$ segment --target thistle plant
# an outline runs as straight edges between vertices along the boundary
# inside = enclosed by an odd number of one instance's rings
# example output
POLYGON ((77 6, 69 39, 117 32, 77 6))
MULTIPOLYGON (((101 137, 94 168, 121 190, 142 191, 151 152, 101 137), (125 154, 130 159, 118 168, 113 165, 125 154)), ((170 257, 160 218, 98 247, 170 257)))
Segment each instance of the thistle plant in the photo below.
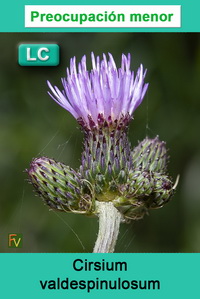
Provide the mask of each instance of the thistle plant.
POLYGON ((121 67, 117 68, 111 53, 108 58, 103 54, 103 60, 91 53, 92 70, 88 72, 86 64, 86 56, 83 57, 77 68, 75 57, 70 60, 70 66, 67 70, 66 78, 62 78, 63 91, 61 91, 55 86, 48 82, 50 96, 61 106, 73 115, 77 120, 84 135, 83 151, 80 168, 75 170, 61 163, 46 157, 35 158, 31 163, 28 173, 30 180, 37 192, 51 209, 59 211, 88 215, 95 215, 99 217, 99 232, 93 252, 113 252, 115 247, 119 231, 120 223, 140 219, 151 209, 160 208, 168 202, 173 194, 176 187, 167 173, 167 162, 168 158, 165 142, 159 140, 158 136, 152 139, 147 137, 132 149, 128 139, 128 127, 134 112, 141 103, 147 91, 148 84, 144 82, 146 73, 141 64, 136 74, 130 69, 131 56, 122 54, 121 67))

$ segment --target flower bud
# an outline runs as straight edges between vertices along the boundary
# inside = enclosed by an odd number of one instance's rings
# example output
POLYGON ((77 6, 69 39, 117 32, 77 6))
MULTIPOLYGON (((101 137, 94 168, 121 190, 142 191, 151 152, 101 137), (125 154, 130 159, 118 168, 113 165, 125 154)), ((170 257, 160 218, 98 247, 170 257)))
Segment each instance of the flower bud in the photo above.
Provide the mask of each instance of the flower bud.
POLYGON ((27 170, 30 180, 34 187, 37 193, 43 198, 45 203, 52 209, 69 212, 88 214, 92 211, 92 203, 90 191, 84 180, 81 178, 80 174, 76 173, 73 169, 61 163, 51 159, 44 157, 40 157, 42 158, 37 158, 32 161, 29 170, 27 170))
POLYGON ((158 173, 154 173, 154 191, 152 195, 152 202, 150 205, 150 209, 156 208, 160 208, 169 201, 175 190, 174 189, 173 184, 169 177, 166 175, 162 175, 158 173))
POLYGON ((164 173, 166 171, 167 159, 167 153, 166 146, 165 142, 159 140, 158 136, 153 139, 150 139, 147 137, 141 142, 138 145, 138 146, 133 149, 132 156, 133 167, 136 169, 151 171, 160 173, 164 173))
POLYGON ((119 186, 119 190, 121 194, 121 196, 117 198, 113 202, 115 206, 123 215, 127 219, 133 219, 135 220, 140 219, 147 213, 148 207, 148 201, 153 191, 154 185, 154 180, 151 174, 146 171, 142 171, 137 169, 137 170, 129 172, 128 180, 127 180, 126 184, 119 186))
POLYGON ((114 206, 121 212, 126 219, 131 219, 135 220, 140 219, 147 213, 149 209, 153 209, 160 208, 169 201, 171 197, 174 193, 174 189, 173 184, 169 177, 166 175, 155 172, 150 172, 136 169, 135 171, 130 171, 127 182, 126 184, 119 186, 119 192, 122 194, 113 201, 114 206))

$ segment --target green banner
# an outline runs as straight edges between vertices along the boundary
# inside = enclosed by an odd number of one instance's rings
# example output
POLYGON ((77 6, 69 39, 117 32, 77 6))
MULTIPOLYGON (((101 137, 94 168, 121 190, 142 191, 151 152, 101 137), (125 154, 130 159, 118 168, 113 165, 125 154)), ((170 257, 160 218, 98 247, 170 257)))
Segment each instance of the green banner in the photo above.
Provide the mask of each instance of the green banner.
MULTIPOLYGON (((2 4, 1 10, 0 29, 1 32, 72 32, 198 32, 200 28, 199 17, 199 13, 200 5, 199 1, 188 1, 184 0, 176 1, 155 1, 151 2, 147 1, 126 1, 123 3, 120 1, 103 1, 99 2, 89 1, 68 1, 68 2, 60 0, 59 2, 43 0, 42 3, 38 1, 23 1, 18 2, 14 1, 10 1, 7 3, 2 4), (112 26, 99 28, 96 26, 89 28, 83 28, 81 25, 76 27, 68 26, 68 20, 67 7, 72 5, 77 7, 77 13, 83 14, 80 5, 91 6, 99 5, 103 7, 106 5, 111 7, 106 13, 111 19, 111 23, 115 16, 116 12, 115 10, 117 5, 129 6, 128 5, 134 6, 136 5, 145 6, 152 5, 167 6, 173 6, 177 5, 181 6, 181 26, 178 28, 152 28, 151 24, 148 28, 135 28, 133 23, 123 29, 119 24, 117 28, 112 28, 112 26), (55 6, 66 5, 66 13, 64 17, 66 22, 65 28, 60 27, 58 28, 25 28, 25 6, 28 5, 57 5, 55 6)), ((48 21, 52 22, 52 15, 48 11, 46 12, 48 21)), ((102 23, 102 15, 97 13, 97 18, 102 23)), ((161 21, 166 21, 167 17, 164 16, 165 14, 161 16, 161 21)), ((145 16, 145 22, 148 21, 148 13, 144 12, 145 16)), ((89 20, 94 23, 94 21, 91 15, 89 20)), ((58 15, 56 17, 56 23, 59 19, 58 15)), ((36 13, 35 10, 33 16, 36 17, 36 13)), ((173 13, 168 15, 170 19, 173 13)), ((85 22, 85 15, 83 19, 85 22)), ((91 13, 90 9, 88 13, 91 13)))
POLYGON ((1 293, 8 298, 36 298, 78 298, 82 297, 87 298, 109 298, 125 296, 128 298, 166 298, 180 296, 181 298, 186 299, 190 296, 194 297, 198 296, 199 290, 199 278, 198 271, 200 264, 200 254, 96 254, 98 255, 90 254, 1 254, 0 261, 4 274, 1 278, 1 293))

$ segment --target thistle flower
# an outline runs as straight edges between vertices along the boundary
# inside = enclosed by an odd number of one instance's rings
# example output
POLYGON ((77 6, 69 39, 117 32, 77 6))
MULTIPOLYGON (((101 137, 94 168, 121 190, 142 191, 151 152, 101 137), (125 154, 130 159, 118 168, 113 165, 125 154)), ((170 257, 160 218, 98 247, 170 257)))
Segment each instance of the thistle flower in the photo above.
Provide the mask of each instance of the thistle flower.
POLYGON ((168 158, 165 142, 161 142, 158 137, 151 139, 147 137, 132 150, 128 138, 128 126, 134 112, 145 96, 148 86, 144 81, 146 73, 141 64, 136 74, 130 69, 131 56, 122 54, 121 67, 117 69, 115 62, 111 54, 109 54, 109 60, 104 53, 102 61, 92 53, 92 70, 88 72, 86 64, 86 56, 83 57, 77 68, 75 57, 70 60, 70 68, 67 68, 67 77, 62 79, 63 90, 61 91, 55 86, 53 87, 48 80, 50 90, 49 95, 61 106, 73 115, 77 120, 84 132, 84 140, 82 157, 80 167, 76 171, 60 162, 44 157, 33 160, 28 171, 29 177, 38 194, 42 197, 47 205, 51 208, 63 211, 89 215, 94 214, 99 216, 100 222, 100 228, 94 252, 113 252, 116 240, 120 221, 128 219, 141 219, 151 209, 159 208, 169 201, 177 184, 173 185, 171 178, 167 174, 167 162, 168 158))
POLYGON ((113 57, 109 52, 109 60, 107 60, 105 53, 101 62, 99 56, 95 57, 93 53, 91 54, 92 64, 92 70, 89 72, 86 65, 86 56, 84 56, 78 66, 78 71, 77 69, 75 57, 70 60, 70 68, 67 68, 67 74, 66 78, 62 78, 63 90, 60 91, 57 86, 53 87, 48 80, 49 87, 51 91, 49 94, 58 104, 68 111, 84 126, 89 128, 98 127, 99 123, 105 121, 108 123, 113 123, 122 119, 126 116, 131 116, 135 110, 141 103, 148 88, 148 84, 143 82, 147 71, 143 71, 143 65, 141 64, 135 76, 133 71, 130 70, 131 58, 130 54, 126 55, 122 54, 121 66, 118 70, 113 57))

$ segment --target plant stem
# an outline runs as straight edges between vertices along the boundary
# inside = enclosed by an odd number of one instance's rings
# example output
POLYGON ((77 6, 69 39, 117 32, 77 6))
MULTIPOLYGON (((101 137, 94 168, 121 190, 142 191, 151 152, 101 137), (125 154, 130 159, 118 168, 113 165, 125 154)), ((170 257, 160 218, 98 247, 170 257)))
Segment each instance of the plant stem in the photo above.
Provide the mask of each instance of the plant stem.
POLYGON ((120 224, 120 223, 123 219, 122 215, 121 215, 111 202, 98 202, 97 200, 96 204, 97 212, 99 219, 99 230, 97 239, 94 248, 93 252, 96 253, 110 253, 114 252, 115 247, 119 232, 120 224))

